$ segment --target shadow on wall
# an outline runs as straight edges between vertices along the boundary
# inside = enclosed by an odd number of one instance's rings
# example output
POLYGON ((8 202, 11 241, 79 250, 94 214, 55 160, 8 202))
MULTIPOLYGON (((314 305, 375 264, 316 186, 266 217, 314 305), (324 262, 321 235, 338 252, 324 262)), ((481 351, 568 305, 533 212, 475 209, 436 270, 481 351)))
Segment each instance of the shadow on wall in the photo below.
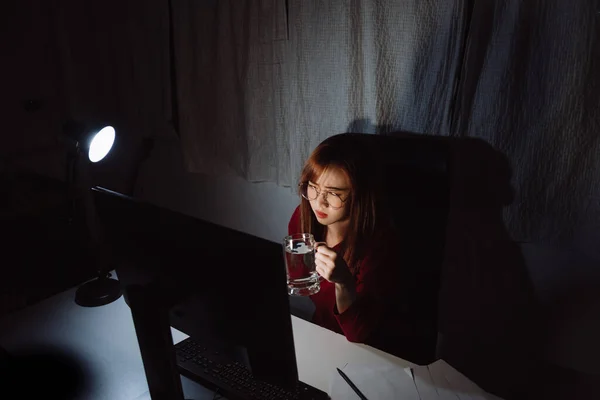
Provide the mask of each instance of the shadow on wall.
MULTIPOLYGON (((512 240, 503 222, 503 208, 513 202, 514 192, 510 182, 512 173, 507 157, 481 139, 437 136, 436 140, 449 143, 450 205, 448 219, 445 256, 439 297, 438 340, 438 355, 459 370, 484 389, 506 399, 527 398, 527 388, 538 354, 538 315, 533 286, 519 245, 512 240)), ((410 133, 396 132, 389 126, 373 126, 368 119, 353 121, 347 131, 382 134, 394 136, 411 135, 410 133)))
MULTIPOLYGON (((485 389, 506 399, 524 399, 537 398, 552 399, 597 398, 600 390, 597 384, 600 377, 557 366, 549 357, 552 348, 565 347, 565 341, 569 341, 568 329, 561 329, 569 320, 578 318, 580 314, 593 312, 587 305, 599 304, 597 281, 571 287, 565 282, 561 285, 565 292, 558 300, 564 307, 542 305, 534 284, 530 271, 536 267, 543 274, 552 275, 551 271, 542 271, 550 265, 526 265, 521 246, 512 240, 503 223, 503 209, 513 201, 513 190, 510 185, 511 169, 507 157, 482 140, 471 138, 457 138, 454 147, 452 162, 452 187, 446 246, 446 256, 440 296, 440 339, 439 355, 485 389)), ((596 343, 590 338, 579 332, 572 335, 572 349, 584 347, 575 337, 586 343, 596 343)), ((570 270, 561 274, 567 279, 570 270)), ((589 315, 580 319, 593 320, 589 315)))
POLYGON ((533 285, 519 245, 512 240, 503 222, 503 209, 513 201, 514 193, 510 183, 512 173, 508 159, 486 142, 473 138, 448 138, 454 140, 451 164, 452 184, 446 246, 446 256, 440 296, 440 338, 439 355, 486 390, 507 399, 528 398, 527 392, 539 353, 538 314, 533 285))

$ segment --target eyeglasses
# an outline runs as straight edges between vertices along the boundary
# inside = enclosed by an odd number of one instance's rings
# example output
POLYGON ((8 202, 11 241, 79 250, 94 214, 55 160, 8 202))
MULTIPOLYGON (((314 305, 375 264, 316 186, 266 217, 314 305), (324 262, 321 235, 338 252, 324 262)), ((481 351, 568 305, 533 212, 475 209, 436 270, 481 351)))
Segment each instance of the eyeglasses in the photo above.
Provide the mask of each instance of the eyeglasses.
MULTIPOLYGON (((300 193, 302 197, 310 201, 316 200, 321 193, 321 191, 315 186, 309 183, 300 183, 300 193)), ((343 203, 348 199, 343 199, 337 194, 333 192, 329 191, 322 192, 324 200, 334 209, 338 209, 343 207, 343 203)))

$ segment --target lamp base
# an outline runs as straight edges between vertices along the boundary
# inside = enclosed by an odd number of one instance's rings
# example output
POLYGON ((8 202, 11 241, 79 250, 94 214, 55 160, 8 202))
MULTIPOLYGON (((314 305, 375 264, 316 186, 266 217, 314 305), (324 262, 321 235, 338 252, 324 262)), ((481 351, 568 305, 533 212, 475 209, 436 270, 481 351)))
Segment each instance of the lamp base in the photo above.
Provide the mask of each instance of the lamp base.
POLYGON ((120 284, 117 280, 109 278, 105 276, 101 276, 91 281, 87 282, 78 288, 75 295, 75 303, 84 307, 96 307, 108 304, 120 298, 122 294, 120 284))

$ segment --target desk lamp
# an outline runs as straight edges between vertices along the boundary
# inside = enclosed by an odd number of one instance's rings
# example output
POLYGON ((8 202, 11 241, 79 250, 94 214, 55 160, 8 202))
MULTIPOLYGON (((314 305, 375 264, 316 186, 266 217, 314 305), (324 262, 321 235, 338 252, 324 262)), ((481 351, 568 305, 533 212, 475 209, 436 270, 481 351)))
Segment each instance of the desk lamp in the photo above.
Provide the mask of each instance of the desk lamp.
MULTIPOLYGON (((68 143, 66 173, 69 203, 68 220, 71 225, 75 216, 76 198, 81 198, 86 228, 90 237, 93 250, 99 250, 99 228, 93 198, 90 192, 92 186, 90 176, 90 163, 102 162, 111 150, 115 140, 115 129, 111 126, 100 125, 96 126, 88 126, 76 121, 69 121, 64 126, 63 131, 68 143)), ((101 306, 117 300, 122 295, 119 282, 111 277, 109 270, 106 265, 98 260, 102 255, 98 253, 93 261, 97 264, 97 277, 79 287, 76 292, 75 301, 79 306, 92 307, 101 306)))

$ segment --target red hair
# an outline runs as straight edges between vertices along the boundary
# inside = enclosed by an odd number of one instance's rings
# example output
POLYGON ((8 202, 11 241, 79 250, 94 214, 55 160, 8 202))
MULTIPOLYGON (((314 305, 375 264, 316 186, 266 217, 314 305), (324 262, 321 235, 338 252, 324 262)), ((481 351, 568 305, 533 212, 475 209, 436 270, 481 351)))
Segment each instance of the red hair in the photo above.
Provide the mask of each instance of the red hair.
MULTIPOLYGON (((375 159, 363 142, 356 136, 349 134, 341 134, 330 137, 318 145, 306 162, 301 174, 299 188, 308 181, 316 182, 321 175, 330 168, 335 167, 345 172, 350 181, 350 193, 347 199, 349 210, 349 226, 346 236, 342 242, 342 251, 343 257, 353 273, 357 272, 358 263, 365 255, 365 251, 369 247, 383 220, 380 194, 382 189, 379 180, 381 175, 375 166, 375 159)), ((301 197, 300 212, 301 228, 303 232, 313 233, 317 241, 324 241, 325 227, 318 222, 313 212, 309 201, 301 197)))

